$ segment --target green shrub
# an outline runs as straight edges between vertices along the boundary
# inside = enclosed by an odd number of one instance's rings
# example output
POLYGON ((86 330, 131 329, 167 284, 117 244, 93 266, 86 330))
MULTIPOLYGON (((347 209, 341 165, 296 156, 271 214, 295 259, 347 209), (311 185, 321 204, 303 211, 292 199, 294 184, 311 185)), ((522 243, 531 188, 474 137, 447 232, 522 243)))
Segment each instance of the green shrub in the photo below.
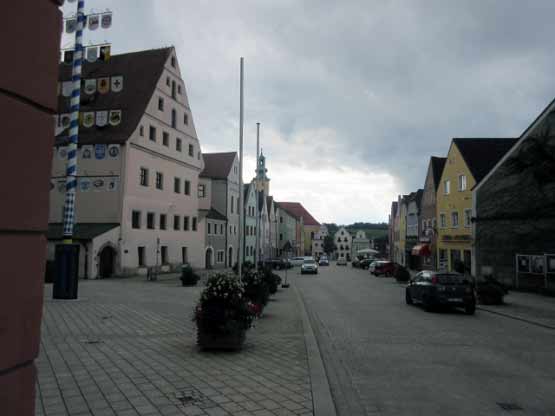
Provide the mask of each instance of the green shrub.
POLYGON ((273 272, 271 266, 267 265, 264 269, 263 273, 264 279, 268 287, 269 291, 270 294, 274 294, 277 292, 278 288, 281 283, 281 277, 273 272))
POLYGON ((184 265, 182 268, 182 273, 180 279, 182 281, 182 285, 185 286, 195 286, 198 282, 200 280, 200 276, 194 272, 191 266, 189 265, 184 265))
POLYGON ((242 279, 245 295, 250 301, 258 305, 262 308, 267 304, 270 294, 270 289, 264 277, 263 273, 251 270, 243 273, 242 279))

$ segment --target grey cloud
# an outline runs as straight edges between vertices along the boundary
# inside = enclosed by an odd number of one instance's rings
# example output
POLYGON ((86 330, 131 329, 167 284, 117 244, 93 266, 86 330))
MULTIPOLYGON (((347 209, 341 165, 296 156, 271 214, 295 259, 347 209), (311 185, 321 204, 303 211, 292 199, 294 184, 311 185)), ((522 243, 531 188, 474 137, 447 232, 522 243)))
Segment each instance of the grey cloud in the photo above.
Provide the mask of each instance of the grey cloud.
POLYGON ((320 163, 357 166, 368 171, 387 171, 398 179, 402 193, 422 186, 429 155, 445 155, 451 137, 518 136, 555 95, 554 60, 551 47, 555 32, 552 19, 555 14, 555 3, 549 0, 528 2, 509 0, 458 1, 454 0, 380 1, 214 1, 210 2, 173 0, 147 1, 120 0, 116 3, 98 0, 98 8, 110 4, 123 27, 115 29, 113 40, 117 50, 136 49, 174 44, 177 48, 201 142, 213 148, 237 148, 238 86, 238 59, 242 54, 246 60, 246 127, 247 151, 254 153, 255 122, 263 122, 263 138, 275 131, 283 138, 281 146, 264 145, 270 159, 287 160, 305 133, 330 128, 335 134, 314 137, 315 158, 320 163), (323 146, 318 140, 334 141, 323 146))

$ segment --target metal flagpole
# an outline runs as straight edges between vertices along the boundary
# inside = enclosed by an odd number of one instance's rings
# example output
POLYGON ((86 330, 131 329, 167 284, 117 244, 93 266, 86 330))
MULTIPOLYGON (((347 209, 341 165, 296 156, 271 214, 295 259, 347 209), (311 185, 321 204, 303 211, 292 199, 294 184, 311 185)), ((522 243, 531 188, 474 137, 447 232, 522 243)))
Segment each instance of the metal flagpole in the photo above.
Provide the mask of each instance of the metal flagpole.
POLYGON ((78 0, 77 9, 77 26, 75 38, 75 48, 73 60, 72 77, 72 89, 70 105, 70 109, 71 113, 70 120, 68 155, 68 161, 66 171, 66 190, 64 210, 63 239, 64 244, 71 244, 73 237, 75 210, 75 195, 77 183, 76 175, 77 173, 77 153, 79 121, 81 78, 83 55, 83 48, 82 44, 84 20, 85 20, 84 9, 85 0, 78 0))
POLYGON ((260 151, 259 150, 259 140, 260 124, 261 123, 257 122, 257 127, 256 162, 255 176, 256 190, 256 232, 255 234, 256 240, 255 266, 258 270, 259 254, 259 243, 260 223, 259 188, 258 190, 259 185, 258 178, 258 168, 260 151))
POLYGON ((243 178, 243 127, 244 107, 243 87, 244 77, 243 73, 244 59, 242 56, 240 59, 240 113, 239 136, 240 146, 239 153, 239 219, 239 251, 238 270, 239 280, 242 280, 243 245, 244 223, 243 219, 244 219, 243 205, 244 201, 243 178))

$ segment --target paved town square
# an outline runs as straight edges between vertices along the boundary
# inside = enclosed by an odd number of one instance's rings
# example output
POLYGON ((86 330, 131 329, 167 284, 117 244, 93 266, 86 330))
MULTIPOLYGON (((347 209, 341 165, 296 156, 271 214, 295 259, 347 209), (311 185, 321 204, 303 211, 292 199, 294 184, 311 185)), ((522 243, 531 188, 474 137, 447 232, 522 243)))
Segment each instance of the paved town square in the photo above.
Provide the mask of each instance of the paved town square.
POLYGON ((192 313, 202 287, 184 288, 177 279, 148 282, 143 277, 112 280, 80 281, 78 301, 52 301, 52 285, 46 285, 41 348, 38 363, 37 414, 48 416, 77 415, 116 415, 120 416, 145 415, 240 415, 312 415, 312 400, 307 358, 299 304, 292 288, 280 290, 270 302, 263 316, 249 332, 243 351, 234 353, 207 353, 198 351, 192 313))
POLYGON ((555 353, 550 346, 555 340, 555 304, 547 298, 540 302, 542 309, 529 305, 530 295, 514 293, 517 304, 512 304, 510 295, 506 306, 480 308, 473 317, 458 311, 427 312, 418 307, 405 305, 403 285, 390 278, 371 276, 369 271, 333 263, 328 267, 320 267, 318 275, 300 275, 298 267, 287 272, 293 286, 278 291, 253 329, 249 331, 243 352, 208 353, 199 351, 195 343, 195 328, 190 316, 203 286, 182 288, 175 275, 162 276, 158 282, 147 282, 144 277, 80 282, 78 301, 51 300, 51 285, 46 285, 42 341, 38 363, 37 414, 46 416, 79 415, 313 415, 312 387, 323 380, 312 380, 302 320, 304 307, 318 344, 315 354, 322 357, 333 403, 327 415, 411 415, 416 414, 449 415, 504 415, 503 406, 516 406, 521 414, 542 415, 555 413, 555 401, 551 393, 555 388, 555 353))

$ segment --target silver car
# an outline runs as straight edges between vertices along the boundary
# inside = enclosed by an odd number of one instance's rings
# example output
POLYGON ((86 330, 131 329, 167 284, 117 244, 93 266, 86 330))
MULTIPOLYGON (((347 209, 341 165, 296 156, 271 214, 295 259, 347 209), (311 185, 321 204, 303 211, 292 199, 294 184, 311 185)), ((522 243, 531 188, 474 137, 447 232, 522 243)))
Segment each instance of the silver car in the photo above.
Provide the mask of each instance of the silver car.
POLYGON ((301 266, 301 274, 309 273, 316 274, 318 273, 318 265, 314 259, 310 258, 311 259, 305 259, 302 265, 301 266))
POLYGON ((294 267, 294 266, 298 266, 302 265, 305 259, 304 257, 294 257, 290 259, 289 260, 290 264, 294 267))

